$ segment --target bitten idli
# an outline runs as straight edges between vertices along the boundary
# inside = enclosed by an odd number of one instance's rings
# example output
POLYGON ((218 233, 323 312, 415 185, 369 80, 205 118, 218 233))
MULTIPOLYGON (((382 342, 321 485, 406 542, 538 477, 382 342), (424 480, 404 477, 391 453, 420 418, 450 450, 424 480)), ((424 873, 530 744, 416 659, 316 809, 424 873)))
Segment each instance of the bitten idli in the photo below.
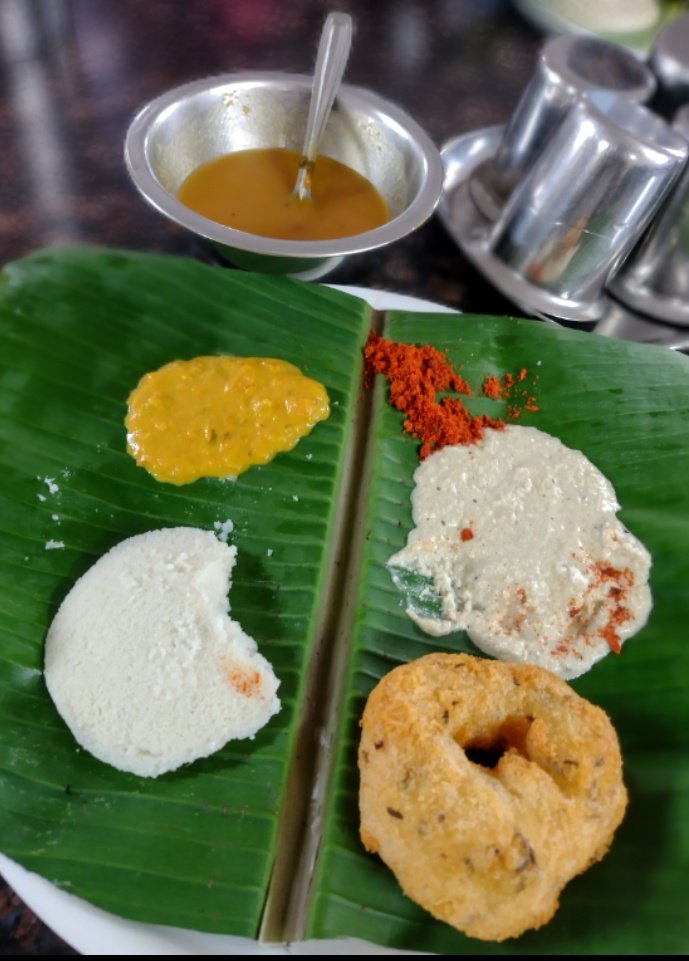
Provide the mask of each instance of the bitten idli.
POLYGON ((78 743, 100 760, 136 775, 155 777, 217 751, 230 740, 253 737, 281 707, 276 693, 279 683, 269 662, 258 652, 257 645, 230 616, 229 590, 237 549, 218 540, 212 532, 186 527, 153 530, 123 541, 103 556, 77 581, 61 605, 48 631, 45 648, 45 680, 53 701, 78 743))

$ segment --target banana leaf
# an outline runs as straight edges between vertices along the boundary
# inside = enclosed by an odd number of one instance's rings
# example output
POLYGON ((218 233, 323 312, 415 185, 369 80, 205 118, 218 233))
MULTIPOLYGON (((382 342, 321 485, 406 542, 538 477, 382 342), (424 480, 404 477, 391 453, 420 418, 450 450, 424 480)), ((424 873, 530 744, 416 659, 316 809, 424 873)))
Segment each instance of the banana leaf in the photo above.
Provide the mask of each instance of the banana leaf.
MULTIPOLYGON (((565 887, 556 917, 545 928, 496 945, 471 939, 437 922, 405 897, 380 859, 364 853, 358 841, 356 756, 361 716, 367 695, 380 677, 399 664, 434 650, 478 652, 462 632, 436 639, 423 633, 404 613, 408 598, 394 584, 384 564, 404 543, 412 525, 410 498, 418 445, 401 433, 401 416, 386 401, 386 389, 377 383, 370 440, 371 460, 367 502, 360 506, 366 535, 362 542, 361 576, 346 639, 352 655, 343 672, 342 703, 334 732, 332 765, 321 816, 325 825, 306 924, 309 937, 331 937, 353 932, 372 941, 401 949, 453 954, 685 954, 689 948, 689 922, 685 913, 689 871, 689 408, 689 362, 660 348, 612 341, 527 320, 388 314, 383 333, 398 342, 431 343, 444 350, 476 389, 485 375, 526 370, 539 411, 522 411, 516 423, 538 427, 583 452, 612 480, 623 508, 620 518, 653 553, 652 585, 654 608, 648 624, 617 656, 610 655, 572 684, 576 691, 607 710, 619 734, 630 801, 626 816, 605 859, 565 887)), ((475 397, 468 403, 474 413, 507 414, 506 404, 475 397)))
POLYGON ((306 688, 327 605, 330 545, 343 496, 343 467, 359 384, 359 355, 369 324, 369 310, 361 301, 321 288, 215 269, 189 260, 75 249, 41 252, 4 268, 0 282, 0 410, 2 418, 0 496, 0 849, 22 864, 111 912, 137 919, 256 937, 260 927, 283 822, 289 823, 300 803, 286 785, 298 745, 306 688), (42 677, 43 640, 49 623, 73 583, 100 555, 124 538, 153 528, 187 525, 211 530, 231 519, 238 556, 230 598, 233 616, 258 643, 281 680, 282 712, 252 740, 232 742, 216 755, 152 781, 118 771, 81 752, 53 707, 42 677), (183 487, 158 483, 125 452, 126 397, 142 375, 173 359, 213 353, 274 356, 290 361, 327 386, 333 413, 292 451, 232 482, 208 479, 183 487))
MULTIPOLYGON (((451 953, 686 953, 689 935, 684 908, 689 849, 689 722, 687 631, 689 616, 689 370, 686 359, 653 347, 614 342, 529 321, 488 317, 388 314, 384 320, 386 336, 442 347, 476 387, 484 375, 528 368, 540 410, 522 413, 519 423, 532 424, 583 450, 613 481, 624 509, 620 517, 653 553, 654 612, 645 630, 572 686, 608 711, 620 734, 631 807, 606 859, 566 887, 560 909, 548 927, 501 945, 483 944, 440 924, 403 896, 387 867, 362 849, 358 836, 356 751, 359 719, 368 691, 390 667, 433 649, 474 651, 462 634, 431 640, 404 615, 405 598, 384 567, 389 556, 403 544, 411 522, 409 499, 418 446, 401 432, 401 417, 388 404, 380 378, 370 393, 361 389, 361 347, 374 318, 362 301, 325 288, 209 267, 181 259, 108 250, 48 250, 3 268, 0 284, 0 850, 59 885, 116 914, 140 920, 267 939, 354 936, 394 948, 451 953), (284 709, 253 741, 232 743, 216 755, 152 781, 117 772, 79 750, 47 695, 41 672, 44 634, 57 607, 74 582, 104 551, 125 537, 157 527, 185 524, 211 529, 229 519, 239 554, 230 598, 234 615, 276 667, 284 709), (183 488, 157 483, 126 454, 123 422, 127 395, 142 374, 171 359, 219 352, 284 357, 327 386, 333 414, 290 452, 230 483, 205 479, 183 488)), ((471 410, 501 415, 501 403, 475 397, 471 410)))

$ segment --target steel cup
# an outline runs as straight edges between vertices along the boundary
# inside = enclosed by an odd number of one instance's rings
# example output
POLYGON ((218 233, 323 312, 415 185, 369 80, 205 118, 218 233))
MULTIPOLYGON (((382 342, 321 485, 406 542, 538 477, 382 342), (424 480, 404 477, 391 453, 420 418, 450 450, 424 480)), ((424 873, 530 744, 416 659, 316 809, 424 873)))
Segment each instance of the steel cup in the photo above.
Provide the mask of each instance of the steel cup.
POLYGON ((576 321, 596 320, 602 315, 607 300, 603 288, 642 234, 681 173, 689 152, 686 139, 659 117, 638 104, 610 94, 594 93, 582 96, 568 112, 530 170, 513 193, 487 238, 490 255, 485 264, 495 284, 536 311, 555 317, 576 321))
POLYGON ((649 65, 657 79, 658 89, 653 101, 653 108, 667 117, 672 116, 682 104, 689 102, 689 12, 670 21, 657 37, 653 45, 649 58, 649 65))
POLYGON ((639 103, 647 101, 656 90, 656 81, 648 67, 623 47, 593 37, 564 35, 549 40, 542 48, 536 70, 504 132, 502 142, 495 155, 477 169, 470 181, 472 199, 482 213, 491 220, 495 219, 512 191, 537 158, 539 153, 568 110, 582 93, 605 90, 639 103))
MULTIPOLYGON (((618 299, 632 308, 659 320, 689 325, 689 164, 682 174, 677 184, 644 236, 611 283, 610 289, 618 299)), ((689 140, 689 103, 677 112, 673 125, 678 134, 689 140)))

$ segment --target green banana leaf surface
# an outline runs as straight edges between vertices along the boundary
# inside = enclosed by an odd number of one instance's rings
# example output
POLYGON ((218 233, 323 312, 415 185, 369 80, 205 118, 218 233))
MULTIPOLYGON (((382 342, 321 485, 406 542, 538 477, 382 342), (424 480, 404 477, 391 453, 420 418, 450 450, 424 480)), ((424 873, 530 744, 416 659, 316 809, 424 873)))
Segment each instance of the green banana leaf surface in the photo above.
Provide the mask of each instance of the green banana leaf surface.
MULTIPOLYGON (((363 301, 325 287, 219 269, 179 258, 79 248, 43 251, 3 268, 0 287, 0 850, 58 885, 116 914, 138 920, 267 939, 356 936, 387 947, 444 953, 686 953, 689 941, 685 904, 689 859, 689 720, 687 630, 689 619, 689 366, 686 359, 659 348, 615 342, 526 320, 449 315, 392 314, 377 318, 363 301), (391 667, 432 650, 475 650, 462 633, 438 639, 426 636, 404 615, 405 599, 384 565, 411 528, 410 495, 419 446, 401 431, 401 416, 389 406, 381 377, 369 391, 362 387, 361 348, 373 323, 395 340, 440 346, 476 389, 484 376, 527 368, 540 410, 522 413, 518 422, 540 427, 583 451, 615 484, 624 522, 653 553, 653 614, 643 631, 572 686, 608 712, 620 735, 631 805, 606 859, 566 887, 555 919, 541 930, 496 946, 472 940, 437 922, 404 896, 387 867, 363 850, 358 838, 356 753, 359 721, 367 693, 391 667), (214 530, 229 519, 239 555, 230 595, 233 616, 256 641, 281 680, 282 711, 252 741, 232 742, 213 756, 151 781, 116 771, 80 750, 47 695, 41 669, 46 627, 75 580, 103 553, 123 538, 155 528, 182 525, 214 530), (127 396, 142 375, 170 360, 216 352, 286 358, 327 387, 332 413, 290 452, 229 482, 208 479, 180 487, 157 483, 127 455, 124 422, 127 396)), ((476 396, 469 401, 473 413, 505 414, 503 403, 476 396)))
POLYGON ((295 802, 285 793, 328 585, 327 554, 340 501, 343 461, 353 420, 352 403, 359 389, 359 357, 370 311, 362 302, 321 288, 215 270, 190 261, 98 251, 46 251, 4 268, 0 288, 0 331, 2 428, 0 652, 0 849, 33 870, 102 907, 131 918, 256 937, 260 927, 282 822, 295 802), (43 638, 57 607, 74 582, 104 552, 124 538, 151 529, 183 525, 213 530, 230 519, 238 555, 230 597, 233 616, 258 643, 280 678, 281 713, 252 740, 232 742, 218 754, 153 781, 114 770, 80 751, 48 698, 42 675, 43 638), (127 454, 124 425, 127 397, 143 374, 171 360, 215 353, 276 356, 294 363, 327 386, 333 414, 292 451, 231 481, 205 479, 184 487, 158 483, 127 454))
MULTIPOLYGON (((309 936, 322 937, 354 930, 370 940, 399 948, 451 954, 582 954, 685 953, 689 948, 689 923, 684 910, 689 872, 689 628, 689 362, 662 349, 611 341, 526 320, 387 314, 384 333, 394 341, 433 344, 446 352, 473 386, 479 389, 484 376, 527 368, 529 385, 534 381, 538 412, 522 411, 516 423, 535 426, 582 450, 612 481, 623 509, 619 517, 651 550, 654 608, 647 626, 626 644, 620 656, 609 655, 571 686, 608 712, 619 734, 630 804, 606 859, 566 886, 555 918, 544 928, 498 945, 470 939, 437 922, 403 896, 384 864, 357 847, 357 770, 358 723, 368 694, 379 678, 397 665, 436 650, 478 652, 462 632, 439 638, 427 636, 403 613, 408 600, 398 592, 385 568, 387 559, 403 546, 411 526, 411 477, 418 462, 416 445, 401 433, 401 416, 385 402, 385 390, 379 391, 371 429, 370 491, 363 513, 365 527, 358 592, 353 604, 351 648, 324 815, 325 828, 307 926, 309 936)), ((469 403, 474 413, 506 414, 506 407, 477 397, 469 403)))

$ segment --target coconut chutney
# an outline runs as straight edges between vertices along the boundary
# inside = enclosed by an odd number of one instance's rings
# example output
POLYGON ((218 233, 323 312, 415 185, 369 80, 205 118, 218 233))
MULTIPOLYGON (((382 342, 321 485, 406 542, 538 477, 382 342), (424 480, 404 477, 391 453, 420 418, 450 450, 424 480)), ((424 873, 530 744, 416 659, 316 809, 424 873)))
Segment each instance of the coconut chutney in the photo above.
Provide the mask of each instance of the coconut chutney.
POLYGON ((387 561, 394 580, 401 585, 400 568, 429 578, 443 610, 436 619, 409 606, 407 613, 428 633, 439 636, 463 629, 483 652, 505 660, 538 664, 567 679, 579 676, 612 650, 619 652, 624 641, 643 627, 652 608, 648 579, 652 560, 644 545, 626 529, 616 516, 620 506, 610 481, 580 452, 566 447, 558 439, 531 427, 510 426, 501 431, 489 431, 477 444, 446 447, 425 459, 415 471, 412 509, 414 524, 405 547, 387 561))

